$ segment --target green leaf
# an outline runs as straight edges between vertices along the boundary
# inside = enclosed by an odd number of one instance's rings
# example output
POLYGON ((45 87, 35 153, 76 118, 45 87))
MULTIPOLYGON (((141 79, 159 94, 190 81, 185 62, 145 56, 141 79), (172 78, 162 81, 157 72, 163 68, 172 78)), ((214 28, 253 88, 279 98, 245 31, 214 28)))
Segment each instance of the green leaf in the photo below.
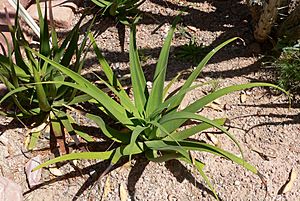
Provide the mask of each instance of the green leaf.
MULTIPOLYGON (((2 55, 0 55, 0 67, 1 65, 0 71, 0 75, 3 76, 7 77, 11 76, 11 66, 9 58, 2 55)), ((26 79, 30 78, 30 74, 18 66, 14 64, 14 70, 15 68, 16 77, 26 79)))
MULTIPOLYGON (((38 13, 39 18, 40 34, 40 53, 45 56, 49 56, 51 51, 49 42, 50 42, 49 32, 47 20, 48 19, 47 16, 48 9, 47 8, 47 2, 43 2, 45 3, 44 17, 43 18, 40 5, 40 1, 38 0, 36 0, 36 2, 38 13)), ((40 68, 43 64, 43 62, 41 62, 41 65, 40 68)))
MULTIPOLYGON (((116 89, 111 85, 104 80, 99 77, 99 76, 95 74, 97 78, 111 90, 120 100, 122 106, 128 111, 138 117, 140 116, 138 112, 138 111, 134 105, 131 101, 127 93, 123 90, 117 91, 118 88, 119 90, 119 87, 116 89)), ((122 87, 121 85, 120 87, 122 87)))
POLYGON ((164 87, 163 93, 163 97, 166 97, 163 99, 167 98, 167 94, 172 85, 177 81, 178 81, 178 79, 181 75, 181 73, 179 73, 167 84, 168 85, 164 87))
POLYGON ((100 0, 90 0, 98 6, 101 7, 107 7, 111 5, 112 3, 108 1, 100 0))
MULTIPOLYGON (((167 97, 167 98, 163 104, 161 104, 160 108, 165 108, 165 107, 169 108, 164 112, 169 113, 167 112, 171 110, 171 104, 175 102, 181 98, 181 96, 186 94, 190 91, 194 89, 198 88, 202 86, 208 85, 212 83, 213 83, 213 81, 210 81, 203 83, 192 86, 191 86, 188 88, 187 89, 178 91, 176 94, 169 97, 167 97)), ((173 110, 175 109, 174 107, 173 110)))
MULTIPOLYGON (((214 127, 214 126, 207 123, 201 123, 197 125, 183 130, 181 131, 176 131, 172 133, 168 136, 166 136, 163 140, 169 141, 178 140, 183 140, 188 138, 194 135, 195 134, 199 133, 210 128, 214 127)), ((226 118, 221 118, 223 119, 217 119, 213 120, 215 123, 220 125, 220 126, 224 124, 226 120, 226 118)))
POLYGON ((115 150, 110 150, 112 151, 98 152, 92 152, 74 153, 68 154, 52 159, 45 162, 34 168, 32 171, 35 171, 41 168, 49 166, 49 165, 64 161, 74 160, 81 159, 90 159, 105 160, 109 159, 112 155, 114 151, 115 150))
MULTIPOLYGON (((17 93, 27 90, 28 90, 29 87, 25 86, 21 87, 19 87, 13 90, 11 90, 7 93, 6 93, 4 97, 1 98, 0 103, 0 104, 8 98, 12 96, 17 93)), ((8 86, 8 84, 4 84, 7 86, 8 86)))
MULTIPOLYGON (((54 61, 51 60, 46 57, 27 47, 28 51, 29 50, 47 62, 67 75, 74 80, 77 84, 66 82, 61 82, 57 81, 51 83, 57 83, 58 83, 78 89, 89 95, 95 99, 108 111, 109 111, 112 116, 119 120, 122 124, 127 126, 128 128, 132 124, 131 120, 125 115, 123 114, 126 114, 126 110, 119 104, 110 97, 100 89, 84 78, 80 75, 54 61)), ((52 82, 43 82, 46 83, 50 83, 52 82)))
POLYGON ((51 107, 48 101, 47 96, 44 89, 43 85, 41 84, 41 80, 40 75, 37 69, 33 68, 34 78, 35 83, 39 83, 34 87, 36 87, 36 91, 38 100, 39 102, 39 106, 41 110, 47 112, 51 110, 51 107))
POLYGON ((89 95, 85 94, 82 95, 79 95, 74 97, 71 101, 66 104, 69 105, 74 105, 80 103, 86 102, 90 100, 91 99, 93 98, 89 95))
POLYGON ((72 30, 70 33, 71 37, 67 48, 65 49, 63 58, 62 59, 60 63, 61 65, 65 66, 69 66, 75 52, 78 48, 79 32, 79 27, 81 20, 80 20, 72 30))
MULTIPOLYGON (((244 84, 231 86, 218 90, 210 94, 205 96, 188 106, 184 109, 182 111, 195 113, 206 105, 219 98, 223 96, 233 92, 255 87, 272 87, 281 91, 287 94, 289 93, 285 91, 285 90, 275 85, 267 83, 247 83, 249 84, 244 84)), ((182 125, 186 120, 187 119, 179 119, 171 122, 166 122, 161 124, 170 132, 172 132, 182 125)), ((171 113, 168 113, 159 121, 162 122, 170 115, 175 115, 171 113)))
POLYGON ((85 116, 95 122, 99 127, 103 133, 104 135, 113 140, 117 142, 122 142, 123 144, 127 144, 129 141, 129 137, 126 133, 122 133, 113 129, 108 126, 100 116, 95 115, 87 113, 85 116))
POLYGON ((159 57, 156 68, 153 80, 153 84, 152 88, 147 104, 146 112, 147 116, 148 116, 159 107, 163 100, 164 86, 168 61, 171 43, 172 39, 176 26, 176 25, 180 18, 181 17, 177 16, 172 25, 172 26, 169 31, 167 38, 166 38, 159 57))
MULTIPOLYGON (((66 113, 62 111, 54 109, 53 112, 57 118, 57 119, 61 124, 66 131, 67 131, 74 141, 76 145, 77 145, 81 144, 76 135, 78 134, 80 137, 80 133, 77 133, 75 129, 74 129, 70 120, 66 113)), ((90 137, 91 138, 86 139, 88 141, 92 141, 94 140, 90 137)), ((84 137, 86 136, 83 136, 83 139, 85 139, 84 137)))
POLYGON ((141 154, 144 150, 144 144, 142 143, 138 143, 130 150, 126 151, 124 150, 125 146, 121 146, 112 150, 103 152, 93 152, 73 153, 64 155, 50 160, 45 162, 33 169, 33 171, 35 171, 39 169, 50 165, 56 163, 64 161, 79 159, 89 159, 106 160, 111 159, 113 164, 117 163, 119 159, 123 156, 141 154))
POLYGON ((27 147, 28 150, 34 150, 32 149, 36 147, 36 144, 41 134, 41 131, 37 131, 39 132, 34 132, 30 133, 30 139, 29 143, 27 147))
POLYGON ((26 115, 32 115, 32 113, 24 108, 18 100, 15 95, 16 93, 21 92, 29 89, 27 88, 29 87, 19 87, 13 90, 10 89, 7 79, 3 79, 4 83, 8 88, 11 91, 9 92, 0 100, 0 104, 6 99, 10 97, 12 97, 14 101, 14 102, 20 110, 20 111, 26 115))
MULTIPOLYGON (((127 151, 127 149, 129 153, 132 149, 133 149, 136 144, 136 141, 138 137, 142 132, 148 128, 149 127, 136 126, 131 135, 130 142, 124 149, 124 151, 127 151)), ((130 161, 131 159, 131 154, 129 159, 130 161)))
POLYGON ((212 154, 224 157, 242 166, 255 174, 259 173, 258 172, 256 168, 248 163, 244 160, 231 153, 214 146, 204 143, 200 142, 184 141, 180 141, 176 142, 170 141, 155 140, 153 141, 146 141, 145 144, 148 148, 156 150, 165 151, 178 151, 182 149, 186 150, 197 151, 212 153, 212 154), (181 147, 179 147, 177 143, 179 143, 181 147))
POLYGON ((80 137, 88 142, 94 142, 94 139, 89 135, 83 132, 76 129, 71 125, 76 123, 75 122, 74 119, 70 116, 71 115, 67 113, 66 116, 67 114, 67 119, 69 119, 64 122, 62 122, 65 128, 66 127, 70 125, 64 125, 67 124, 71 124, 70 130, 73 129, 74 129, 75 133, 80 136, 80 137))
POLYGON ((51 111, 50 114, 50 126, 53 133, 56 138, 61 138, 63 136, 63 132, 62 125, 58 118, 57 117, 54 112, 51 111))
POLYGON ((130 66, 131 79, 134 97, 135 105, 137 108, 140 114, 143 114, 149 94, 147 86, 145 77, 143 72, 141 66, 137 49, 136 44, 136 29, 135 25, 132 25, 130 31, 130 46, 129 50, 130 66))
POLYGON ((93 33, 89 33, 89 35, 88 35, 91 41, 95 52, 98 60, 106 77, 107 77, 108 81, 110 84, 112 86, 116 88, 121 86, 120 82, 119 81, 116 76, 115 76, 113 71, 110 67, 106 60, 102 54, 96 43, 95 39, 92 34, 93 33))
MULTIPOLYGON (((211 58, 213 56, 221 49, 228 44, 237 39, 239 38, 235 37, 226 41, 219 45, 207 54, 204 59, 203 59, 192 73, 188 78, 184 84, 181 88, 179 92, 183 91, 190 87, 191 85, 199 75, 202 70, 207 63, 211 58)), ((179 106, 182 101, 184 97, 184 93, 182 96, 175 101, 171 103, 170 108, 170 110, 179 106)))
MULTIPOLYGON (((179 112, 170 114, 167 119, 166 117, 164 120, 166 123, 167 121, 172 122, 177 119, 183 119, 187 120, 192 119, 201 121, 210 125, 216 128, 217 128, 228 136, 238 147, 243 157, 243 153, 241 148, 239 144, 236 139, 235 139, 233 135, 230 134, 225 128, 221 126, 217 123, 216 122, 206 118, 200 115, 195 114, 190 112, 181 111, 179 112)), ((161 124, 165 123, 162 120, 161 124)))
POLYGON ((56 52, 58 49, 58 43, 57 34, 55 30, 54 20, 53 17, 52 0, 50 0, 49 3, 49 16, 50 20, 51 34, 52 44, 53 52, 56 52))

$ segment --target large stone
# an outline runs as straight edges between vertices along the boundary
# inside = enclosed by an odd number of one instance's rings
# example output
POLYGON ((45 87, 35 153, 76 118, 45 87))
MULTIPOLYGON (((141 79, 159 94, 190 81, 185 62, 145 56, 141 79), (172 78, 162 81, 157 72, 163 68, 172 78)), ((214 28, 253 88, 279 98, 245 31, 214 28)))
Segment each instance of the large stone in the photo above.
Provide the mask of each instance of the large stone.
POLYGON ((14 182, 4 177, 0 177, 0 200, 3 201, 22 201, 23 199, 22 190, 20 186, 14 182))
MULTIPOLYGON (((54 21, 55 25, 61 28, 69 29, 71 27, 73 19, 74 19, 74 12, 76 11, 77 7, 76 2, 78 1, 67 0, 69 1, 63 0, 53 0, 52 3, 52 8, 54 21)), ((38 18, 37 6, 36 4, 32 4, 28 9, 29 14, 37 21, 38 21, 39 17, 38 18)), ((40 4, 43 15, 44 15, 45 7, 45 2, 43 2, 40 4)), ((49 1, 47 1, 47 17, 49 21, 49 15, 49 1)))

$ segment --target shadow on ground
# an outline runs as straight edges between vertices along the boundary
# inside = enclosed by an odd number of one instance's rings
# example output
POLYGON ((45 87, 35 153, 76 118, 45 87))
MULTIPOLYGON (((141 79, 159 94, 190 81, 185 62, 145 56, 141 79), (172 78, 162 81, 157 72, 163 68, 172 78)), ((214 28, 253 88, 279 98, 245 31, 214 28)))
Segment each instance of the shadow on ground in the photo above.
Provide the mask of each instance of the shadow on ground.
MULTIPOLYGON (((208 62, 211 63, 217 63, 239 57, 252 57, 254 52, 243 44, 251 44, 254 40, 252 34, 251 21, 251 17, 246 5, 239 1, 231 0, 220 1, 216 0, 211 0, 207 1, 201 0, 190 0, 185 4, 200 3, 206 2, 214 7, 213 11, 207 12, 196 9, 191 6, 175 4, 167 1, 153 0, 149 0, 152 4, 162 7, 170 9, 174 12, 184 10, 188 13, 183 16, 180 24, 184 27, 191 26, 198 28, 202 31, 218 32, 222 32, 210 45, 207 49, 210 50, 225 41, 233 37, 239 37, 244 39, 244 42, 234 42, 221 50, 208 62)), ((102 50, 107 60, 111 63, 116 63, 129 62, 128 52, 124 52, 124 44, 125 30, 123 26, 114 19, 106 18, 106 20, 98 19, 93 27, 93 29, 97 35, 103 33, 108 27, 115 26, 118 28, 120 43, 122 51, 110 51, 102 50)), ((168 68, 167 80, 171 80, 179 72, 190 68, 197 65, 197 63, 195 63, 176 58, 175 53, 177 49, 179 49, 183 46, 174 46, 175 50, 171 53, 168 68)), ((208 73, 210 72, 204 73, 201 75, 205 77, 217 78, 221 77, 224 78, 245 75, 258 70, 260 62, 259 62, 241 69, 237 69, 208 73)), ((164 23, 170 23, 174 20, 175 16, 164 15, 147 12, 142 13, 143 19, 138 23, 146 25, 154 24, 158 26, 164 23)), ((147 48, 142 50, 144 56, 156 59, 158 58, 161 48, 147 48)), ((144 68, 148 80, 151 80, 155 66, 156 65, 146 65, 144 68)), ((96 57, 92 57, 87 59, 85 68, 88 68, 94 65, 97 65, 98 61, 96 57)), ((121 76, 129 73, 129 68, 125 69, 122 69, 121 76)))

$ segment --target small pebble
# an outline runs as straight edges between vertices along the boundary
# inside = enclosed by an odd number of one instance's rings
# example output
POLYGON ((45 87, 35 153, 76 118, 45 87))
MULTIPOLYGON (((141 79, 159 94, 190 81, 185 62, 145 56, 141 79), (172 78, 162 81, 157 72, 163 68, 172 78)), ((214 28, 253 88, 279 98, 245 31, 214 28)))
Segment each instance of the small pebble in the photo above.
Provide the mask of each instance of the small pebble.
POLYGON ((224 107, 225 110, 230 110, 232 108, 229 104, 225 104, 224 107))
POLYGON ((240 185, 240 181, 236 181, 235 180, 234 185, 239 186, 240 185))
POLYGON ((207 191, 202 191, 202 195, 204 198, 207 197, 208 194, 207 191))

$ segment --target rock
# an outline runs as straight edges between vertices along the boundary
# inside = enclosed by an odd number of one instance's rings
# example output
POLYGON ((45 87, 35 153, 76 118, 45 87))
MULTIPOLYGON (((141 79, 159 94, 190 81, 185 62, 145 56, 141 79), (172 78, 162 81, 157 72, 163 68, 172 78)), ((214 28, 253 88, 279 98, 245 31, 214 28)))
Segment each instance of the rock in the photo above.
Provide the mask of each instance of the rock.
MULTIPOLYGON (((52 8, 54 21, 55 25, 61 28, 69 29, 71 27, 73 19, 74 19, 74 12, 77 8, 76 2, 74 1, 57 0, 53 0, 52 3, 52 8)), ((27 10, 34 20, 38 21, 39 17, 38 16, 37 5, 33 4, 27 10)), ((41 9, 44 16, 45 5, 44 3, 40 3, 41 9)), ((47 16, 48 20, 50 19, 49 16, 49 3, 48 1, 47 8, 48 9, 47 16)))
POLYGON ((30 188, 41 183, 41 169, 37 170, 33 172, 32 170, 36 167, 41 164, 41 156, 39 155, 31 159, 26 163, 25 167, 25 171, 27 178, 28 183, 30 188))
POLYGON ((22 201, 23 199, 22 191, 21 186, 20 186, 14 182, 4 177, 1 177, 0 175, 0 200, 3 201, 22 201))

